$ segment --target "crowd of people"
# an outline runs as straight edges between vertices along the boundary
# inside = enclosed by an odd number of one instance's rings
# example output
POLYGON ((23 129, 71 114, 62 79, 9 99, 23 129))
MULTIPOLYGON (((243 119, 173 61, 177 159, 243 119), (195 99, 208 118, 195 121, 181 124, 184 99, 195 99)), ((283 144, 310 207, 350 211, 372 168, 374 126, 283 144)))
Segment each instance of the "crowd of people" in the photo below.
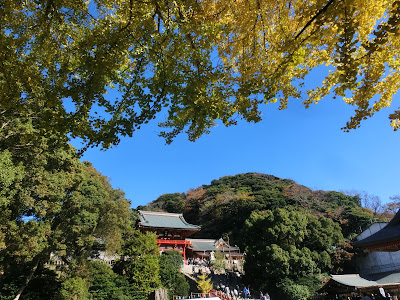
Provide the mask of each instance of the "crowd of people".
POLYGON ((243 287, 242 289, 237 285, 233 287, 231 287, 227 285, 221 284, 216 285, 216 289, 224 293, 224 294, 228 299, 237 300, 242 299, 246 300, 253 299, 267 300, 271 300, 270 296, 267 292, 263 293, 261 290, 259 293, 259 298, 258 298, 251 292, 249 287, 247 286, 243 287))

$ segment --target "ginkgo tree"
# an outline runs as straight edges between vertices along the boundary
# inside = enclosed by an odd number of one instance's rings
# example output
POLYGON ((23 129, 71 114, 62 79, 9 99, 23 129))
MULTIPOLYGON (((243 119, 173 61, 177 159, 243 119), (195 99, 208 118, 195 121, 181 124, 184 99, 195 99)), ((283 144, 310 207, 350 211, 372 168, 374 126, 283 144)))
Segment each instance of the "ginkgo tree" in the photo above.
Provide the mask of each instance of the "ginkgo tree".
MULTIPOLYGON (((333 94, 355 108, 354 114, 343 129, 348 130, 358 127, 363 119, 392 104, 393 97, 399 89, 399 43, 400 1, 386 0, 200 0, 158 0, 150 1, 128 0, 3 0, 0 5, 0 115, 12 109, 26 115, 25 105, 33 106, 44 115, 41 124, 44 130, 83 139, 87 147, 100 145, 104 148, 117 144, 122 136, 130 135, 161 113, 166 114, 160 126, 166 129, 159 134, 169 143, 181 132, 186 132, 190 140, 194 140, 211 129, 219 121, 227 126, 235 124, 239 118, 253 123, 261 120, 260 106, 278 101, 280 109, 285 109, 291 98, 302 98, 305 107, 315 104, 328 94, 333 94), (311 70, 324 66, 327 74, 318 85, 308 91, 303 87, 311 70)), ((400 110, 396 110, 389 115, 392 127, 396 130, 400 127, 400 110)))

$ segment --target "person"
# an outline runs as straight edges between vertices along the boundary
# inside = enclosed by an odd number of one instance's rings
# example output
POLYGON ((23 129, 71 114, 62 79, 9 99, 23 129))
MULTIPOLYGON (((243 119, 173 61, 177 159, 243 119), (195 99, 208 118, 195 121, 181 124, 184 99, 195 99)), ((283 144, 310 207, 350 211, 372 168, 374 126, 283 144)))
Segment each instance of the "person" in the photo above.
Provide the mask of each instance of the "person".
POLYGON ((246 286, 243 290, 244 298, 247 299, 248 299, 249 294, 249 290, 246 286))
POLYGON ((372 300, 368 295, 364 293, 363 298, 362 296, 361 300, 372 300))
POLYGON ((393 300, 393 297, 389 294, 391 293, 387 293, 386 298, 389 300, 393 300))
POLYGON ((238 299, 239 293, 237 289, 235 287, 233 291, 235 298, 236 299, 238 299))
POLYGON ((263 295, 262 291, 260 291, 260 300, 264 300, 264 293, 263 295))
POLYGON ((230 298, 230 291, 229 286, 226 286, 225 288, 225 292, 228 298, 229 296, 230 298))
POLYGON ((264 300, 270 300, 270 297, 267 291, 264 296, 264 300))

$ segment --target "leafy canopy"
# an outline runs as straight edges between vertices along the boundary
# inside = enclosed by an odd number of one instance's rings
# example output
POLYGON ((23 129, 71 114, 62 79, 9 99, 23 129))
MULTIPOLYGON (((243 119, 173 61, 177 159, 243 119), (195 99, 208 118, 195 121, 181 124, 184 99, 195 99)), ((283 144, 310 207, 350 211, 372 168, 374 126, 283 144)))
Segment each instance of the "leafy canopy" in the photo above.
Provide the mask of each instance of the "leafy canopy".
POLYGON ((168 289, 169 298, 173 298, 173 296, 188 296, 190 287, 184 275, 180 272, 181 266, 183 262, 183 257, 181 253, 174 250, 165 251, 161 254, 159 258, 159 262, 160 270, 159 269, 161 283, 163 287, 168 289))
POLYGON ((155 234, 150 232, 142 233, 137 230, 132 230, 131 232, 127 232, 124 239, 124 243, 118 253, 120 257, 115 263, 114 270, 117 274, 124 275, 128 278, 128 281, 133 289, 137 291, 148 292, 160 287, 160 275, 159 271, 160 267, 158 255, 158 247, 155 234))
POLYGON ((224 177, 212 181, 210 185, 204 185, 196 189, 192 189, 184 193, 166 194, 145 206, 141 206, 140 209, 155 210, 162 210, 170 212, 183 212, 186 220, 190 223, 201 225, 202 230, 195 234, 195 238, 201 238, 229 236, 231 244, 236 244, 243 248, 243 240, 242 227, 253 211, 271 210, 291 206, 309 211, 313 214, 325 216, 331 219, 340 225, 344 237, 349 238, 367 228, 374 221, 373 212, 369 209, 360 207, 361 202, 359 196, 351 196, 335 191, 312 190, 289 179, 282 179, 271 175, 256 173, 247 173, 224 177))
POLYGON ((289 299, 293 289, 300 293, 311 294, 318 285, 314 283, 321 277, 322 273, 330 270, 332 249, 343 240, 339 225, 327 218, 315 216, 305 210, 297 209, 287 209, 277 208, 277 209, 258 212, 253 212, 245 224, 243 234, 246 254, 245 269, 246 274, 257 274, 252 276, 252 284, 263 290, 267 289, 279 293, 283 293, 282 299, 289 299), (278 285, 283 285, 282 289, 277 289, 278 285))
MULTIPOLYGON (((4 0, 0 6, 0 84, 1 114, 11 110, 26 116, 30 113, 24 108, 29 104, 44 115, 40 124, 42 129, 81 138, 90 146, 101 145, 105 148, 118 143, 121 136, 130 136, 144 124, 152 120, 164 109, 166 116, 161 126, 170 129, 160 134, 169 142, 182 131, 186 131, 190 140, 194 140, 211 129, 218 120, 228 126, 236 123, 239 117, 252 123, 261 120, 260 105, 279 101, 281 109, 287 108, 289 98, 303 98, 306 107, 333 93, 355 108, 355 114, 343 129, 348 130, 359 126, 362 120, 391 105, 393 95, 399 90, 400 66, 398 58, 400 49, 400 1, 386 0, 363 1, 355 0, 276 1, 272 0, 137 1, 109 0, 83 1, 60 0, 42 1, 4 0), (300 90, 312 69, 325 66, 328 73, 318 86, 302 94, 300 90), (113 88, 116 92, 111 96, 106 94, 113 88)), ((400 127, 400 109, 388 116, 395 131, 400 127)))
MULTIPOLYGON (((122 238, 122 234, 130 224, 130 203, 124 197, 123 191, 113 189, 108 180, 89 164, 80 162, 75 149, 68 145, 65 138, 41 131, 40 123, 43 118, 30 107, 26 106, 31 116, 13 114, 9 111, 0 115, 0 122, 7 125, 0 132, 0 165, 2 172, 0 179, 0 292, 4 297, 20 296, 29 283, 30 279, 35 280, 52 253, 70 265, 85 261, 96 247, 112 252, 119 248, 122 238), (11 288, 11 281, 15 288, 11 288)), ((68 284, 80 286, 80 279, 71 279, 68 284)))

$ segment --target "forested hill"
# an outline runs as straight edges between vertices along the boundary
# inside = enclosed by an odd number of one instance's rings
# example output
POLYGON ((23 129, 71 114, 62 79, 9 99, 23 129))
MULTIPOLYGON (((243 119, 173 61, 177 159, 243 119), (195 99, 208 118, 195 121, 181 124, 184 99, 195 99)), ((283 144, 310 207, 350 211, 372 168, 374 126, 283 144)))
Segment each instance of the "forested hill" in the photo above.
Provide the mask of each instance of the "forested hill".
POLYGON ((186 220, 191 223, 201 225, 202 229, 192 237, 203 238, 229 238, 230 243, 238 245, 246 252, 244 281, 254 289, 270 292, 274 299, 309 299, 323 283, 328 278, 328 274, 352 273, 356 271, 351 263, 354 253, 348 241, 373 222, 376 216, 372 210, 361 206, 360 196, 351 196, 335 191, 314 191, 291 180, 283 179, 270 175, 254 173, 223 177, 210 183, 183 193, 164 194, 146 206, 138 207, 142 209, 172 212, 183 212, 186 220))
POLYGON ((201 225, 202 229, 195 237, 211 237, 216 238, 229 235, 236 244, 241 244, 241 230, 245 222, 253 211, 262 211, 283 208, 289 209, 296 208, 304 209, 314 215, 327 217, 340 225, 343 236, 347 238, 358 233, 373 221, 374 215, 370 209, 362 208, 360 196, 350 196, 334 191, 314 191, 289 179, 282 179, 271 175, 256 173, 248 173, 232 176, 226 176, 212 181, 210 185, 203 185, 195 189, 182 193, 165 194, 147 205, 139 207, 139 209, 164 211, 169 212, 183 212, 187 221, 191 223, 201 225))

